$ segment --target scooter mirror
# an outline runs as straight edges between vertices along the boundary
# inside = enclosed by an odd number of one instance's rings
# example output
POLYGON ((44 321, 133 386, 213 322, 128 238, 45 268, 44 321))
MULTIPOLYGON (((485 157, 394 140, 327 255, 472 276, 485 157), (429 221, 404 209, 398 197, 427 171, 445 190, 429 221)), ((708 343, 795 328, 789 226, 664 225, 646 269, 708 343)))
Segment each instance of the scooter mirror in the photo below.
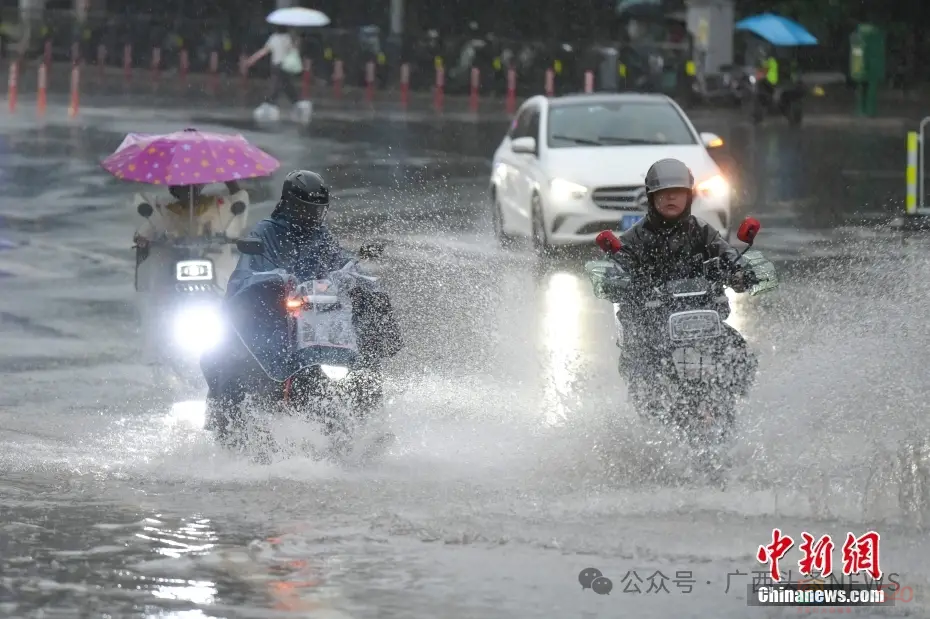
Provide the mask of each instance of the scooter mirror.
POLYGON ((747 217, 740 226, 737 233, 737 238, 742 242, 750 245, 753 243, 756 236, 761 229, 761 223, 756 219, 752 217, 747 217))
POLYGON ((620 241, 612 231, 608 230, 604 230, 597 235, 595 242, 598 247, 603 251, 609 254, 614 254, 620 251, 622 246, 620 241))
POLYGON ((138 214, 144 218, 148 219, 153 215, 154 211, 153 207, 150 204, 142 202, 137 206, 137 210, 138 214))
POLYGON ((238 201, 231 204, 231 212, 234 216, 238 216, 244 213, 246 209, 246 206, 244 202, 238 201))

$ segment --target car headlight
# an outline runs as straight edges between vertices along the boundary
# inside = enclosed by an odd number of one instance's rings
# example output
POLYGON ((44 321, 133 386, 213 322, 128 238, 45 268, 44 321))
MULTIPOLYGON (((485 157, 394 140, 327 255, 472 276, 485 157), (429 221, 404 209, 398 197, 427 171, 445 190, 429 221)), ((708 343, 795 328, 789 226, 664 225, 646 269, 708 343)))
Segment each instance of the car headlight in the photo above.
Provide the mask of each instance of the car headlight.
POLYGON ((331 380, 336 381, 342 380, 347 376, 349 371, 348 368, 340 366, 325 365, 321 365, 320 368, 324 375, 331 380))
POLYGON ((726 179, 720 175, 716 175, 698 184, 697 189, 702 196, 709 197, 723 197, 728 195, 730 191, 730 186, 726 179))
POLYGON ((582 199, 588 194, 588 188, 582 185, 568 181, 564 179, 555 179, 550 182, 550 197, 556 201, 563 201, 573 199, 582 199))
POLYGON ((208 307, 189 307, 181 310, 175 318, 174 329, 174 335, 176 343, 189 352, 201 354, 215 347, 221 342, 223 335, 223 326, 221 314, 216 308, 208 307))

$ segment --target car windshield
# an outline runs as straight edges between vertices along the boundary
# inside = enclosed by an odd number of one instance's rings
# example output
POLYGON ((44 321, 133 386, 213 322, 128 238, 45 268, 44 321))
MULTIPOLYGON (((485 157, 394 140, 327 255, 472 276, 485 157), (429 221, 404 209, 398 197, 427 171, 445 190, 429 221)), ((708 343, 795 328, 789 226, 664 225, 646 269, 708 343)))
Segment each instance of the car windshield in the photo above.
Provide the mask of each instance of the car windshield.
POLYGON ((550 148, 561 148, 585 146, 648 145, 689 145, 696 144, 695 138, 678 111, 668 103, 644 101, 577 103, 553 106, 550 111, 548 122, 548 144, 550 148))

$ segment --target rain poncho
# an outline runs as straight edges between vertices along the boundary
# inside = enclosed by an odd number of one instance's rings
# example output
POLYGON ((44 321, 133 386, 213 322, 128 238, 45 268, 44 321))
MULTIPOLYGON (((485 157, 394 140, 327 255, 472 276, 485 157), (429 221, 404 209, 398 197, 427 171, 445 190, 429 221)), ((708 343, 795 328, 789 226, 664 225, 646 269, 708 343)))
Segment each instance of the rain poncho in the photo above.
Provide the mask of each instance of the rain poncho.
POLYGON ((621 237, 622 248, 616 257, 624 270, 649 287, 677 279, 694 277, 701 274, 704 260, 719 257, 725 269, 732 271, 744 270, 747 266, 737 250, 724 240, 712 226, 693 215, 689 215, 671 227, 663 225, 657 212, 651 206, 647 217, 624 233, 621 237))
MULTIPOLYGON (((341 248, 326 226, 304 229, 274 215, 257 223, 248 238, 261 240, 264 246, 263 255, 243 255, 229 280, 226 296, 226 312, 242 342, 264 371, 275 380, 285 380, 295 369, 287 355, 289 338, 284 308, 286 288, 289 283, 325 278, 332 272, 341 269, 356 256, 341 248)), ((379 290, 377 282, 360 280, 353 294, 354 323, 358 331, 360 347, 360 362, 366 364, 396 354, 403 344, 387 295, 379 290)))
MULTIPOLYGON (((697 277, 703 274, 703 261, 713 258, 720 258, 722 269, 731 273, 747 269, 748 265, 737 250, 727 243, 711 225, 690 214, 671 225, 667 225, 651 205, 647 217, 621 236, 622 249, 615 256, 618 264, 633 277, 632 284, 624 296, 628 308, 618 310, 617 318, 623 320, 631 306, 642 306, 651 296, 651 288, 673 280, 697 277)), ((728 349, 726 362, 735 391, 745 395, 751 386, 757 365, 757 360, 738 331, 724 323, 721 344, 728 349)), ((632 344, 634 352, 626 370, 642 373, 636 387, 643 385, 654 387, 655 361, 632 344)), ((640 315, 634 310, 630 315, 640 315)))
POLYGON ((227 298, 232 298, 242 289, 252 284, 267 280, 272 277, 280 279, 280 274, 268 273, 280 268, 302 281, 323 277, 329 273, 342 267, 354 258, 353 254, 342 249, 326 226, 320 226, 310 230, 304 231, 282 218, 273 217, 259 221, 248 237, 261 240, 264 246, 264 252, 261 256, 243 255, 230 278, 227 287, 227 298))

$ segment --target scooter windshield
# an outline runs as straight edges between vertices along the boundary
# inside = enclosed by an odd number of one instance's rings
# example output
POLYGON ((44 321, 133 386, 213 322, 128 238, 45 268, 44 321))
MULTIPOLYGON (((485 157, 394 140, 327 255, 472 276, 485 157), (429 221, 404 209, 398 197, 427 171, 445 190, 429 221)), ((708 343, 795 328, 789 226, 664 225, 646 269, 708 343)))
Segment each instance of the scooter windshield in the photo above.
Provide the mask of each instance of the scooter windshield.
POLYGON ((668 293, 675 296, 682 295, 690 295, 704 293, 708 290, 708 281, 702 277, 674 280, 666 284, 665 288, 668 293))

